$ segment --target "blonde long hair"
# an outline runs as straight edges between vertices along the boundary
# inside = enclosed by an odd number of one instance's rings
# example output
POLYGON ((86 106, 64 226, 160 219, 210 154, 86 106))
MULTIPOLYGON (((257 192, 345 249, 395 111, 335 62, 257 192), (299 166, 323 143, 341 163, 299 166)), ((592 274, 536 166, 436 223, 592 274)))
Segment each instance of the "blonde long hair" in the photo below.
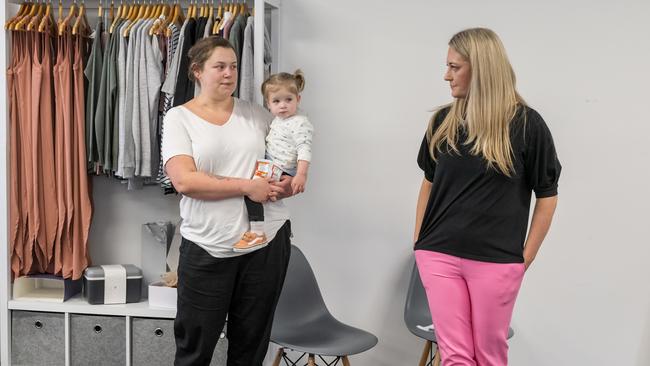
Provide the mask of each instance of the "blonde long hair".
POLYGON ((503 45, 496 33, 487 28, 470 28, 453 35, 448 45, 470 63, 471 79, 468 93, 465 98, 457 98, 449 105, 451 109, 434 133, 434 123, 437 113, 431 118, 427 132, 431 157, 437 162, 436 152, 441 152, 442 145, 446 142, 448 148, 458 153, 457 142, 459 128, 465 120, 468 134, 467 140, 461 143, 472 146, 470 154, 483 156, 487 162, 488 167, 497 169, 510 178, 514 172, 514 166, 510 134, 510 122, 516 114, 518 106, 525 106, 525 102, 516 90, 516 78, 503 45))

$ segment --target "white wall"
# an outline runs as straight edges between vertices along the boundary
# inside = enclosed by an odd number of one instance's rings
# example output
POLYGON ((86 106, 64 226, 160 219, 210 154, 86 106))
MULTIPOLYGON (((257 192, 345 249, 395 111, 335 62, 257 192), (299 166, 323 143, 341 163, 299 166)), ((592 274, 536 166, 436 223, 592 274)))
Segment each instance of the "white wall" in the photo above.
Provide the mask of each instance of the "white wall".
POLYGON ((281 28, 282 68, 288 72, 300 66, 308 78, 302 105, 316 127, 314 158, 305 195, 291 200, 296 244, 301 246, 313 265, 329 308, 340 320, 368 330, 380 337, 380 343, 371 351, 352 358, 353 365, 416 365, 423 343, 406 330, 402 318, 411 258, 411 244, 416 196, 422 176, 415 157, 432 107, 451 101, 447 84, 442 79, 449 37, 465 27, 484 26, 494 29, 502 38, 516 72, 520 93, 543 115, 553 134, 564 170, 560 183, 560 199, 555 221, 537 260, 526 275, 512 322, 517 334, 510 343, 511 365, 620 365, 641 366, 650 365, 650 265, 650 237, 648 185, 650 178, 650 120, 648 116, 650 73, 650 2, 640 0, 606 1, 476 1, 448 2, 405 0, 398 2, 318 0, 284 0, 281 28))

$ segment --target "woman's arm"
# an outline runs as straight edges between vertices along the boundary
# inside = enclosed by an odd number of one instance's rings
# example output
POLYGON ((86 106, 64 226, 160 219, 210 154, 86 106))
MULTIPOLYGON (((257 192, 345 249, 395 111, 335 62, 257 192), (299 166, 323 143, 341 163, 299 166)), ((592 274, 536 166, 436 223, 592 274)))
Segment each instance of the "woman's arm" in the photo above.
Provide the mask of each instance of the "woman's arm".
POLYGON ((267 201, 271 192, 271 188, 267 180, 261 179, 244 179, 214 176, 204 172, 198 171, 193 158, 186 155, 177 155, 168 160, 165 166, 165 170, 173 185, 176 190, 184 195, 197 199, 210 200, 217 200, 243 196, 247 196, 254 201, 261 202, 267 201))
POLYGON ((428 202, 432 186, 432 183, 425 178, 423 178, 417 202, 416 211, 416 218, 414 234, 413 241, 414 245, 418 239, 421 227, 425 209, 428 202))
POLYGON ((525 244, 523 253, 526 269, 529 267, 535 258, 540 247, 550 227, 557 203, 558 197, 557 196, 542 198, 538 198, 536 201, 531 224, 525 244))

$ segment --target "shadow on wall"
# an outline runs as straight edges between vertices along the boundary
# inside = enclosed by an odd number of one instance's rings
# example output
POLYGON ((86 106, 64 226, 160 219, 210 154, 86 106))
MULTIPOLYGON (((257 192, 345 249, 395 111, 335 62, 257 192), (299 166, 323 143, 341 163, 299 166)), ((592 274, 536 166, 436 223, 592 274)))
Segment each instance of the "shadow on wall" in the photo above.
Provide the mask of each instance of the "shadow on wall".
POLYGON ((650 360, 650 347, 644 346, 645 345, 650 345, 650 305, 646 315, 646 320, 643 334, 641 336, 640 345, 637 359, 636 366, 643 366, 648 365, 648 360, 650 360))
MULTIPOLYGON (((386 320, 376 328, 375 334, 378 338, 383 352, 391 354, 400 359, 406 364, 413 365, 417 364, 421 354, 424 344, 423 340, 411 334, 408 330, 404 322, 403 314, 411 273, 414 263, 414 256, 411 249, 404 251, 408 254, 403 256, 401 251, 398 260, 400 263, 400 271, 395 273, 398 275, 392 277, 392 282, 386 284, 386 293, 396 294, 393 296, 387 296, 377 301, 388 301, 387 305, 382 307, 385 311, 382 318, 386 320)), ((370 352, 368 361, 373 362, 372 364, 382 365, 386 360, 382 354, 370 352)))

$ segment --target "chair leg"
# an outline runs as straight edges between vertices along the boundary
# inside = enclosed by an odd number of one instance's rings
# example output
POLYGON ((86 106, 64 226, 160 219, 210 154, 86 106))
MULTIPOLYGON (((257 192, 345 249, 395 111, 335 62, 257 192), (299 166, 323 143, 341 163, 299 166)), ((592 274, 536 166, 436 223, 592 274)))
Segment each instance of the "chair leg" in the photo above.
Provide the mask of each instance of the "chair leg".
POLYGON ((420 361, 419 366, 426 366, 429 355, 431 351, 432 346, 432 342, 430 341, 425 341, 425 345, 420 361))
POLYGON ((350 366, 350 363, 347 356, 343 356, 342 358, 343 366, 350 366))
POLYGON ((432 366, 440 366, 441 364, 441 358, 440 354, 439 349, 436 349, 436 353, 435 353, 433 361, 432 366))
POLYGON ((308 359, 308 366, 317 366, 315 362, 315 358, 313 354, 309 354, 308 359))
POLYGON ((282 356, 284 352, 284 349, 282 348, 281 347, 278 351, 273 363, 272 366, 279 366, 282 359, 282 356))

